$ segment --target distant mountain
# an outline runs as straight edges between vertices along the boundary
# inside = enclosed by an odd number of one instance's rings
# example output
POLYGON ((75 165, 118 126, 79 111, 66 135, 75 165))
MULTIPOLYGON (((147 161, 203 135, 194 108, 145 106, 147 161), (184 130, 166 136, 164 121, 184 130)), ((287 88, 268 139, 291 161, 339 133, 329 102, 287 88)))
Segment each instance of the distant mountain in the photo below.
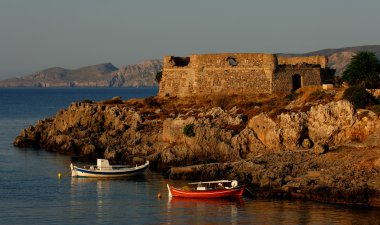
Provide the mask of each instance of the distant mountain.
POLYGON ((49 68, 39 72, 18 78, 12 78, 0 81, 0 87, 110 87, 133 86, 153 86, 157 85, 155 78, 156 73, 162 69, 162 64, 160 60, 147 60, 137 65, 129 65, 119 69, 110 63, 101 64, 83 67, 78 69, 71 70, 58 67, 49 68))
POLYGON ((364 46, 348 47, 343 48, 333 49, 325 49, 306 53, 302 54, 283 54, 286 55, 292 56, 301 55, 305 56, 316 55, 324 55, 328 57, 329 64, 328 62, 328 64, 330 68, 336 69, 336 71, 335 75, 339 76, 341 75, 353 56, 358 52, 365 51, 370 52, 374 52, 379 60, 380 60, 380 45, 368 45, 364 46))
POLYGON ((353 52, 355 53, 363 51, 372 52, 374 52, 379 59, 380 59, 380 45, 366 45, 364 46, 349 47, 334 49, 324 49, 303 54, 305 55, 324 55, 329 56, 335 54, 333 53, 342 52, 353 52))
MULTIPOLYGON (((74 87, 78 86, 83 87, 126 87, 131 86, 135 87, 142 86, 154 86, 158 85, 155 79, 156 73, 162 70, 162 60, 146 60, 141 63, 136 65, 128 65, 124 66, 119 69, 110 63, 100 64, 81 68, 73 70, 58 67, 50 68, 34 74, 0 81, 0 87, 74 87)), ((335 49, 326 49, 300 54, 281 54, 279 55, 294 56, 324 55, 329 58, 329 67, 337 70, 335 75, 341 75, 353 56, 358 52, 365 51, 374 52, 380 60, 380 45, 369 45, 365 46, 350 47, 335 49)))

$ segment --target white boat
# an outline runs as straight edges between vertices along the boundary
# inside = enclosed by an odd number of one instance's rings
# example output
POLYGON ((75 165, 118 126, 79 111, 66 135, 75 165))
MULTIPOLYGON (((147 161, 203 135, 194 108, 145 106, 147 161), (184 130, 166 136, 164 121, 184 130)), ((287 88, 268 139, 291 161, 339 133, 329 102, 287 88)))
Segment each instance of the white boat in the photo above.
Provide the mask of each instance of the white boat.
POLYGON ((104 159, 97 159, 97 165, 93 165, 80 167, 72 164, 70 165, 71 169, 72 177, 79 177, 102 178, 117 178, 122 177, 135 176, 144 175, 149 167, 149 161, 142 165, 131 166, 121 165, 109 165, 108 160, 104 159))

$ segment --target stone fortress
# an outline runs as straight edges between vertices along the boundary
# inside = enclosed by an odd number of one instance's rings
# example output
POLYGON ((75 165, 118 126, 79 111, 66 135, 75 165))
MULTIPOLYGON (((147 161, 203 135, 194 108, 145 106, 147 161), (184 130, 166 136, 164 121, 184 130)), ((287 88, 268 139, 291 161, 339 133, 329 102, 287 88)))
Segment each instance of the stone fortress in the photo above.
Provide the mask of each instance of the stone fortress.
POLYGON ((302 87, 312 85, 321 85, 331 78, 332 70, 327 67, 327 56, 290 57, 278 56, 276 54, 254 53, 224 53, 220 54, 195 54, 188 57, 184 57, 164 56, 163 71, 159 89, 159 96, 172 96, 183 97, 216 94, 243 94, 266 93, 290 93, 295 90, 302 87))

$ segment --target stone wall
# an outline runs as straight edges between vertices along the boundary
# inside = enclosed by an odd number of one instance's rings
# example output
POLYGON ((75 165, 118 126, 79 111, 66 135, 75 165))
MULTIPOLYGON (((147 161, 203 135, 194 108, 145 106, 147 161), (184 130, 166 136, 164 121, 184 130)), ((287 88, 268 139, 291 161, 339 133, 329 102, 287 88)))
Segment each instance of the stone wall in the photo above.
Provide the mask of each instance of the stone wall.
POLYGON ((290 93, 293 89, 293 76, 298 74, 301 78, 301 87, 315 85, 319 85, 322 83, 321 72, 320 68, 306 65, 300 66, 291 66, 287 65, 285 66, 280 66, 278 70, 274 75, 273 82, 273 92, 278 93, 290 93))
POLYGON ((305 64, 316 65, 320 65, 321 68, 327 68, 328 61, 327 57, 323 56, 314 56, 296 57, 290 57, 278 56, 278 64, 281 65, 296 65, 305 64))
POLYGON ((267 93, 280 92, 290 92, 293 88, 292 76, 298 73, 301 77, 301 86, 314 85, 319 85, 323 82, 321 69, 327 66, 327 58, 322 56, 304 57, 292 57, 290 58, 278 57, 274 54, 254 53, 223 53, 221 54, 206 54, 192 55, 189 57, 179 57, 167 56, 164 58, 163 75, 160 85, 159 96, 175 96, 182 97, 198 95, 206 95, 222 93, 227 94, 267 93))

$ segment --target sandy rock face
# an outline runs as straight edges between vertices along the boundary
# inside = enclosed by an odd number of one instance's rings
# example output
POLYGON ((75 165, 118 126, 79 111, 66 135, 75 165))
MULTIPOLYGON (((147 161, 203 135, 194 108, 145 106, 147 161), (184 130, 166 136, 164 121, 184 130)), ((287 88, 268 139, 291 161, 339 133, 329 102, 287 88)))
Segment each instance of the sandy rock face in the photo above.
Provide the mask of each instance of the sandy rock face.
POLYGON ((227 112, 217 106, 195 116, 178 115, 160 120, 144 119, 136 108, 112 104, 72 103, 68 109, 62 110, 52 119, 40 121, 35 125, 23 130, 15 140, 15 145, 22 146, 38 146, 54 151, 79 154, 84 156, 103 157, 107 156, 116 160, 132 159, 134 157, 146 157, 150 155, 164 167, 178 164, 184 160, 189 164, 196 162, 200 163, 237 161, 261 153, 310 149, 316 145, 334 147, 357 141, 372 146, 379 146, 380 124, 378 116, 370 111, 361 111, 356 113, 351 104, 345 100, 312 107, 309 112, 292 112, 280 115, 273 119, 264 113, 254 116, 245 124, 235 108, 227 112), (184 135, 184 126, 193 124, 194 138, 184 135), (236 132, 236 127, 242 128, 236 132))
POLYGON ((299 149, 301 144, 302 144, 303 139, 307 136, 307 115, 301 112, 299 113, 281 114, 279 117, 279 127, 281 128, 282 144, 286 150, 292 150, 299 149))
POLYGON ((259 152, 264 152, 266 151, 266 147, 257 137, 255 132, 248 128, 245 128, 240 134, 233 137, 231 143, 233 147, 236 151, 240 151, 240 154, 242 158, 248 158, 253 154, 259 152))
POLYGON ((341 140, 337 140, 337 142, 334 142, 333 137, 337 134, 343 130, 351 127, 354 123, 357 118, 353 106, 347 101, 343 100, 336 102, 331 102, 325 105, 319 105, 311 108, 308 114, 308 124, 309 136, 313 142, 322 144, 329 143, 334 145, 338 145, 341 140))
POLYGON ((192 117, 185 119, 178 118, 174 119, 170 118, 165 120, 163 123, 163 125, 162 140, 171 143, 184 143, 185 141, 185 137, 183 133, 183 130, 185 126, 189 124, 193 124, 196 120, 192 117))
POLYGON ((277 123, 276 123, 270 118, 265 114, 261 114, 259 115, 254 117, 249 121, 248 126, 248 127, 254 131, 257 136, 258 139, 266 146, 267 150, 274 151, 280 151, 282 146, 281 145, 281 131, 277 123))
POLYGON ((247 128, 253 131, 254 135, 265 147, 265 151, 277 151, 286 150, 309 149, 315 145, 338 146, 350 143, 354 141, 364 142, 368 146, 379 146, 380 142, 380 124, 378 116, 374 113, 367 110, 362 110, 357 113, 353 107, 348 101, 342 100, 343 101, 331 102, 325 105, 321 105, 313 106, 307 113, 301 112, 293 112, 279 115, 275 120, 264 114, 260 114, 252 118, 249 122, 247 128))
MULTIPOLYGON (((180 118, 172 119, 166 119, 163 124, 162 140, 171 144, 182 145, 181 149, 186 149, 186 151, 190 151, 195 157, 193 160, 201 162, 218 161, 235 161, 240 159, 240 155, 239 150, 235 150, 231 145, 232 133, 231 131, 214 127, 207 118, 211 116, 214 118, 215 123, 214 125, 226 123, 235 125, 241 122, 241 119, 237 118, 233 118, 220 108, 215 108, 206 113, 205 117, 197 119, 191 117, 184 119, 180 118), (184 128, 188 125, 193 125, 194 137, 189 137, 184 134, 184 128)), ((168 162, 167 157, 165 162, 168 162)))

